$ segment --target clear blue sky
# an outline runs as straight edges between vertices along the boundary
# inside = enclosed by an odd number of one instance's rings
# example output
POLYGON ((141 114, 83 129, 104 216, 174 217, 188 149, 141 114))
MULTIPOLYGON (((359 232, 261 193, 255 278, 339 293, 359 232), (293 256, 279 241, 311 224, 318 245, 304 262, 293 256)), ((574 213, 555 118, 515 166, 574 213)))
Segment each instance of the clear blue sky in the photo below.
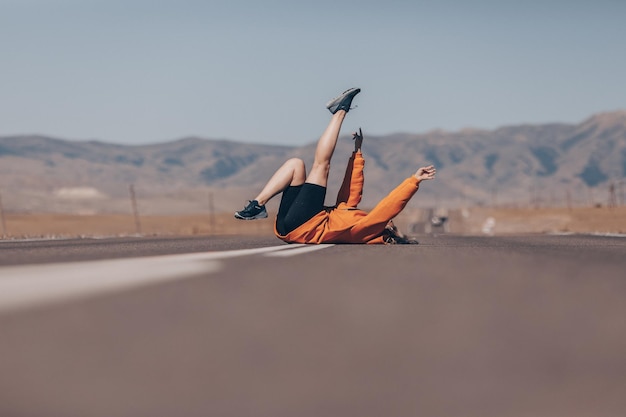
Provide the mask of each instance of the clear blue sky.
POLYGON ((0 135, 37 133, 75 140, 96 139, 109 142, 135 144, 162 142, 191 135, 254 142, 298 145, 316 140, 327 121, 326 101, 348 87, 359 86, 363 90, 347 120, 344 134, 361 125, 365 134, 420 133, 434 129, 457 130, 466 127, 489 128, 518 123, 578 122, 594 113, 626 108, 626 0, 529 0, 335 1, 239 0, 223 1, 179 0, 0 0, 0 135))

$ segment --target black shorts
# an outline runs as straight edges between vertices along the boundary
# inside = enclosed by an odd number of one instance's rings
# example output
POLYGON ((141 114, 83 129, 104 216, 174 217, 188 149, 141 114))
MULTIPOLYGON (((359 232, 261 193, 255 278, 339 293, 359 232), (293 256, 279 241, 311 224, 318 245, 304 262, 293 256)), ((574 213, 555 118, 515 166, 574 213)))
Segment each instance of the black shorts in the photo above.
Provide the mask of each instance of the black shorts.
POLYGON ((317 214, 324 210, 324 204, 326 192, 326 187, 309 183, 305 183, 298 186, 290 186, 283 192, 276 221, 276 227, 278 232, 284 236, 306 222, 317 214))

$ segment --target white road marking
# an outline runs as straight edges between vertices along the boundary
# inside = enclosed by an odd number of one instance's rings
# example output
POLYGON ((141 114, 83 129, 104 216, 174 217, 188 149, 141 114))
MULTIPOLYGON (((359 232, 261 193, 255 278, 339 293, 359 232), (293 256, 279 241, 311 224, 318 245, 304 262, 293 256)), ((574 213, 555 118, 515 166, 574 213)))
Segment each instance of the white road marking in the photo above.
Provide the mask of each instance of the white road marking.
POLYGON ((212 252, 198 253, 194 253, 175 255, 165 255, 165 257, 173 257, 185 260, 206 260, 225 259, 229 258, 259 254, 269 252, 280 251, 305 246, 305 244, 293 244, 287 245, 285 244, 276 246, 247 249, 212 252))
POLYGON ((222 268, 222 259, 268 253, 294 252, 302 249, 309 250, 308 245, 294 244, 250 249, 170 255, 134 258, 34 265, 0 267, 0 312, 17 310, 42 305, 61 302, 101 294, 108 294, 160 283, 179 280, 194 276, 216 272, 222 268))
POLYGON ((334 244, 320 244, 316 245, 305 245, 305 247, 299 247, 301 248, 293 249, 288 251, 272 252, 265 254, 265 256, 272 257, 287 257, 315 251, 327 248, 334 246, 334 244))
POLYGON ((139 258, 40 265, 8 267, 0 269, 0 311, 20 309, 55 302, 60 302, 92 295, 118 292, 162 282, 172 281, 182 278, 204 273, 210 273, 219 270, 221 265, 218 261, 186 262, 166 257, 147 257, 139 258))

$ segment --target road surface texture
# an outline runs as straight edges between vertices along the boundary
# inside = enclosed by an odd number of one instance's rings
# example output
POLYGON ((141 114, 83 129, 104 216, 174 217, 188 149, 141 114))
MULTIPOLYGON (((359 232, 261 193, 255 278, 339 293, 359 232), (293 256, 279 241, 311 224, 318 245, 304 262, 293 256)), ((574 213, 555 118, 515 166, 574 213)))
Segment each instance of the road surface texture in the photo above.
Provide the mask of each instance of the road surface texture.
POLYGON ((587 417, 626 416, 626 239, 617 237, 565 236, 472 237, 434 236, 422 238, 418 246, 283 245, 277 239, 228 237, 12 242, 0 242, 0 374, 0 417, 38 417, 213 416, 228 417, 413 416, 514 417, 547 416, 587 417))

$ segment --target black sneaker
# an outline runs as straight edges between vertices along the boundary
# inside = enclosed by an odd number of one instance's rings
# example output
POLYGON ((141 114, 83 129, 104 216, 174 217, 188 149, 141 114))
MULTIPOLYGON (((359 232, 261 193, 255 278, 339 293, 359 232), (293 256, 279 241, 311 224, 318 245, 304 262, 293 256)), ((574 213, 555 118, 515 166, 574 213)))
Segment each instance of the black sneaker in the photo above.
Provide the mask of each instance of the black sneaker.
POLYGON ((412 244, 416 245, 420 243, 416 240, 416 239, 403 237, 393 236, 386 236, 384 239, 384 243, 387 244, 412 244))
POLYGON ((398 230, 398 228, 394 225, 387 225, 384 232, 383 237, 385 244, 420 244, 417 240, 406 236, 398 230))
POLYGON ((339 110, 344 110, 347 112, 349 111, 353 98, 362 90, 359 88, 352 88, 345 91, 339 96, 333 99, 327 103, 326 107, 333 115, 339 110))
POLYGON ((234 215, 235 218, 245 220, 252 220, 256 219, 267 218, 268 216, 266 209, 264 205, 259 205, 258 200, 252 200, 245 206, 243 210, 235 212, 234 215))

